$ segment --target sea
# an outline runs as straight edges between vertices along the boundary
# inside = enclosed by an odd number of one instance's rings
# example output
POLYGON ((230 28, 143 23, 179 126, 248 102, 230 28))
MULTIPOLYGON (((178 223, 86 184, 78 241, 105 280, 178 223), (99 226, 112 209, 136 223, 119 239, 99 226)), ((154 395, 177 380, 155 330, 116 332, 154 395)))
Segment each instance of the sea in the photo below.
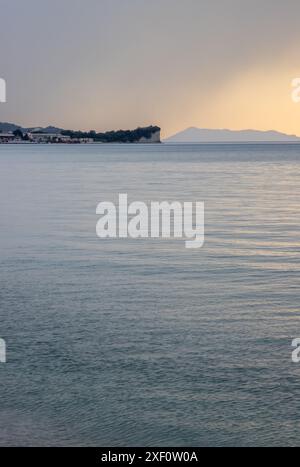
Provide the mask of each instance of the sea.
POLYGON ((300 446, 300 364, 292 361, 292 341, 300 335, 300 144, 173 144, 147 145, 88 144, 84 145, 0 145, 0 337, 6 341, 6 363, 0 363, 0 446, 171 446, 300 446), (165 238, 98 238, 96 234, 96 207, 100 201, 117 202, 119 193, 128 193, 128 201, 199 201, 205 203, 205 243, 201 249, 186 249, 183 239, 165 238))

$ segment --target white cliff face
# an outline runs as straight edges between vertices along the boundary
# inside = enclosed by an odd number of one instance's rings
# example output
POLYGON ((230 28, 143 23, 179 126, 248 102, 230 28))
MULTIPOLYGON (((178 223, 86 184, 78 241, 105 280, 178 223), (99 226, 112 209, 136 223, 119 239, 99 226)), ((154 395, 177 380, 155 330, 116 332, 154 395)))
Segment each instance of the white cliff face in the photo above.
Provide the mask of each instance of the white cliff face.
POLYGON ((157 132, 152 133, 151 137, 149 138, 142 137, 138 142, 139 143, 159 143, 161 142, 160 137, 160 131, 155 131, 157 132))

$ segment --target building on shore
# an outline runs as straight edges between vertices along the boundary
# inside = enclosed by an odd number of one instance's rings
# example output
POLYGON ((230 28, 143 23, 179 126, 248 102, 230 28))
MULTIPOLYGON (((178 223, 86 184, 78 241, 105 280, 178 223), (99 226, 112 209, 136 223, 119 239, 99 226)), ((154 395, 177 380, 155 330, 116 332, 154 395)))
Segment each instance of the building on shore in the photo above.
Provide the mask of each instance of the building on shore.
POLYGON ((12 124, 6 124, 6 126, 15 127, 15 130, 4 128, 0 134, 0 143, 24 143, 45 144, 54 143, 58 144, 65 143, 70 144, 113 143, 153 143, 160 143, 160 128, 156 126, 151 126, 143 128, 139 127, 134 130, 126 130, 110 131, 103 133, 97 133, 94 131, 84 132, 80 131, 64 130, 55 127, 39 128, 22 128, 12 124))
POLYGON ((14 141, 16 138, 14 134, 12 133, 0 133, 0 143, 6 143, 12 141, 14 141))
POLYGON ((27 133, 27 134, 29 141, 36 143, 69 143, 71 139, 69 136, 64 136, 58 133, 52 133, 34 132, 30 132, 32 133, 27 133))

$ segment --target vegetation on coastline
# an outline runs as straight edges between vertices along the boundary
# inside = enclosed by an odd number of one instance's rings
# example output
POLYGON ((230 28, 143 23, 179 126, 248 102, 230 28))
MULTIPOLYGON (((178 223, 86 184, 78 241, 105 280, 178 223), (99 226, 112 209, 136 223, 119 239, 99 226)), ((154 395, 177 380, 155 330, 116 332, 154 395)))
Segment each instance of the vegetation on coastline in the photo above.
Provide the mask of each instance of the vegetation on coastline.
POLYGON ((134 130, 124 130, 110 131, 102 133, 92 130, 87 132, 61 129, 55 127, 37 128, 23 128, 17 125, 8 123, 0 123, 0 142, 18 142, 61 143, 94 143, 154 143, 160 143, 160 128, 157 126, 139 127, 134 130))
POLYGON ((146 139, 151 139, 152 135, 161 131, 158 126, 149 126, 142 128, 139 127, 134 130, 126 130, 110 131, 103 133, 98 133, 94 131, 85 132, 68 130, 62 131, 62 135, 77 139, 92 139, 96 142, 111 143, 115 142, 118 143, 120 142, 125 143, 132 143, 137 142, 144 138, 146 139))

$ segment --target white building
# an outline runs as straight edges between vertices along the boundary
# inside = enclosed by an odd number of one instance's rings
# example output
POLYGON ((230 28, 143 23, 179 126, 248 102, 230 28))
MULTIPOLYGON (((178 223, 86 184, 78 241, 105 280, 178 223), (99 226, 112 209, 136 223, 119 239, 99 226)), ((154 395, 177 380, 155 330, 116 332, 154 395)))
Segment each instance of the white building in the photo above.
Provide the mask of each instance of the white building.
POLYGON ((51 133, 35 132, 31 132, 33 133, 28 133, 28 138, 29 136, 30 141, 37 143, 56 143, 63 142, 61 143, 70 142, 71 138, 69 136, 65 136, 58 133, 51 133))
POLYGON ((13 133, 0 133, 0 143, 5 143, 13 140, 16 139, 13 133))

